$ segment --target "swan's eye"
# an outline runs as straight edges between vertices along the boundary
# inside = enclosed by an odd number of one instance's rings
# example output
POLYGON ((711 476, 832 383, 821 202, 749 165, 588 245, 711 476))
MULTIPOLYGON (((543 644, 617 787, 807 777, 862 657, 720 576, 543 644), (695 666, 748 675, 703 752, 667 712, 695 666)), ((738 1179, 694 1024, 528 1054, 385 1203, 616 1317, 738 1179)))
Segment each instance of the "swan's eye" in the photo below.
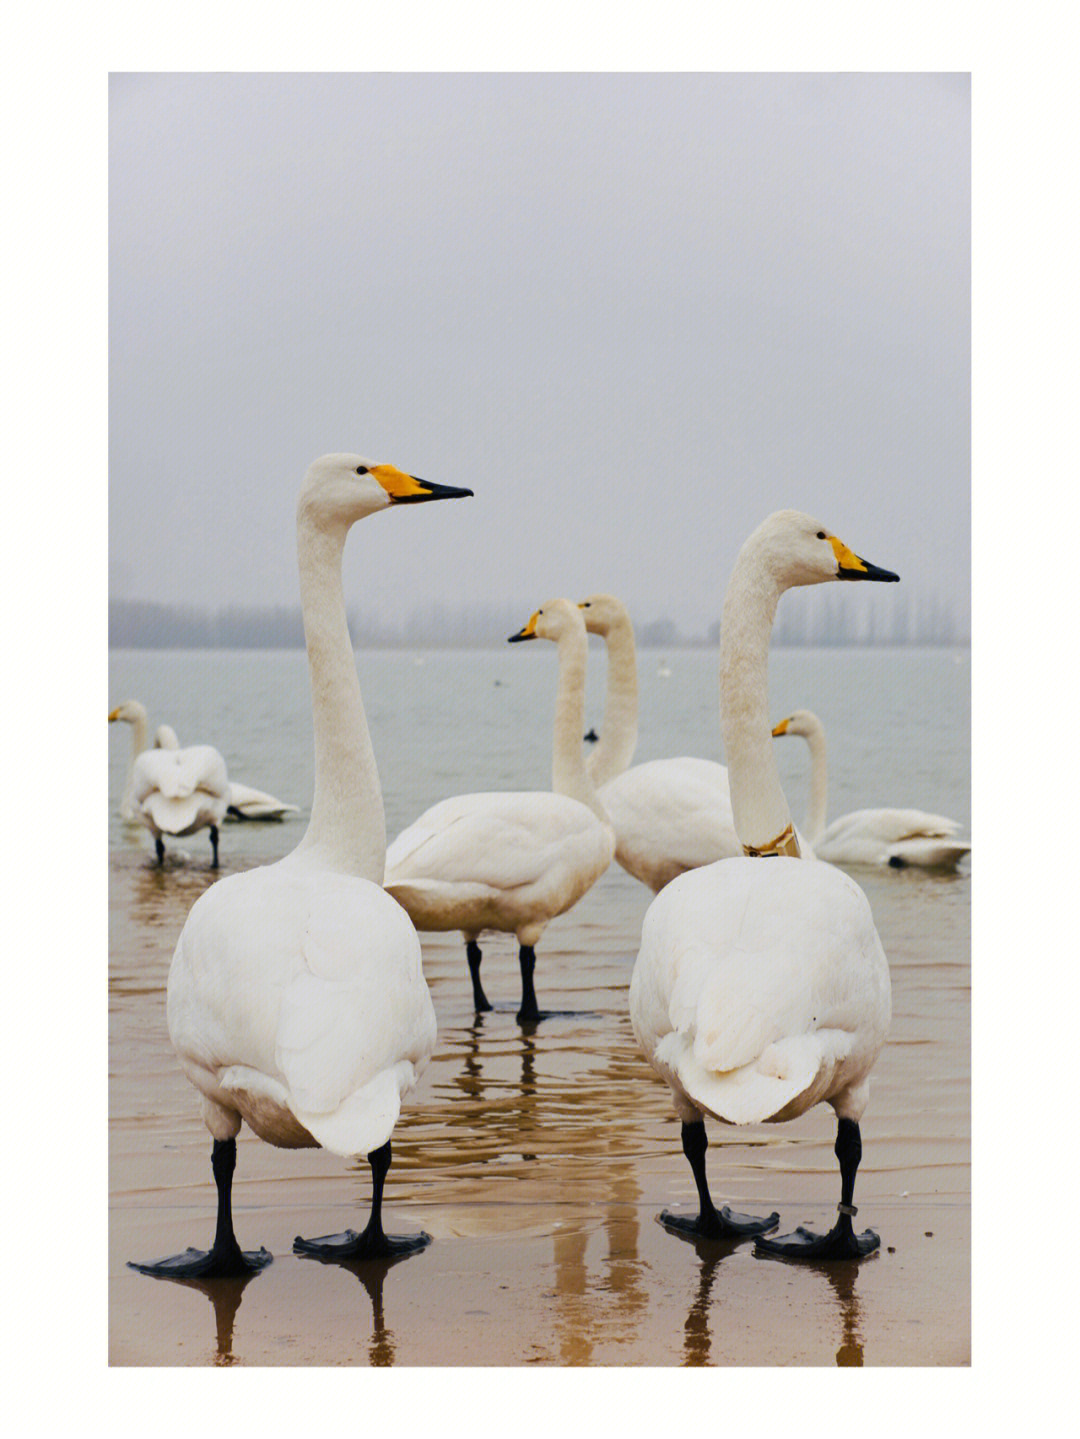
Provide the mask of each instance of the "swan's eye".
POLYGON ((367 466, 362 465, 357 467, 355 473, 359 476, 369 473, 369 470, 367 466))
POLYGON ((827 538, 825 531, 818 531, 816 537, 823 540, 827 538))

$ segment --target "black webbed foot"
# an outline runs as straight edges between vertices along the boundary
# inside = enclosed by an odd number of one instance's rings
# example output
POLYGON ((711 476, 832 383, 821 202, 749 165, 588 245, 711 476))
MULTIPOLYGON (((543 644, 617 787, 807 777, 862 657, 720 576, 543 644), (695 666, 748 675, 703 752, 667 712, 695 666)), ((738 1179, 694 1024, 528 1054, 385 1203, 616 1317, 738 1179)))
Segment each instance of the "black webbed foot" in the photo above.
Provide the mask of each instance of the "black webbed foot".
POLYGON ((308 1240, 298 1236, 294 1239, 293 1252, 328 1263, 350 1263, 401 1258, 426 1248, 431 1242, 431 1236, 422 1231, 415 1235, 401 1236, 347 1230, 339 1233, 308 1240))
POLYGON ((676 1215, 665 1209, 658 1216, 658 1221, 669 1231, 690 1239, 727 1240, 763 1235, 779 1225, 779 1214, 774 1212, 764 1219, 733 1211, 727 1205, 719 1210, 704 1211, 696 1216, 676 1215))
POLYGON ((880 1237, 875 1231, 867 1230, 860 1234, 855 1233, 849 1219, 843 1218, 827 1233, 820 1236, 804 1226, 798 1226, 792 1234, 770 1238, 756 1238, 755 1251, 795 1261, 814 1262, 859 1259, 875 1251, 880 1245, 880 1237))
POLYGON ((128 1262, 128 1267, 141 1273, 160 1278, 182 1279, 205 1278, 236 1278, 256 1273, 272 1261, 272 1254, 263 1247, 256 1251, 241 1251, 238 1247, 203 1251, 190 1246, 184 1253, 151 1263, 128 1262))

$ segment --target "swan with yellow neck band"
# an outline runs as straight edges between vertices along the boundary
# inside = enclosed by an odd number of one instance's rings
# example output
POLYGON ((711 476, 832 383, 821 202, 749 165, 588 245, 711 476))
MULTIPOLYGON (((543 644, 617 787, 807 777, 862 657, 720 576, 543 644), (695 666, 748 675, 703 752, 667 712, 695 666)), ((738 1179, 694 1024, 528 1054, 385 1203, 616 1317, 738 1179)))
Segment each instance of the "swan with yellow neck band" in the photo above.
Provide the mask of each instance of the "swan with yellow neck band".
POLYGON ((672 881, 648 907, 630 989, 630 1013, 635 1033, 649 1061, 671 1088, 699 1198, 698 1216, 661 1215, 666 1228, 693 1236, 753 1235, 760 1250, 792 1259, 819 1261, 863 1256, 881 1243, 873 1231, 855 1234, 853 1192, 861 1150, 859 1122, 869 1095, 868 1074, 884 1041, 891 1017, 889 971, 865 896, 848 876, 828 865, 809 863, 782 849, 792 822, 776 769, 766 689, 769 640, 778 600, 791 587, 835 580, 895 581, 898 576, 861 559, 806 514, 783 510, 771 516, 750 536, 739 553, 725 598, 721 624, 721 716, 736 832, 748 854, 692 870, 672 881), (824 1236, 801 1230, 777 1240, 762 1238, 779 1216, 757 1219, 713 1207, 705 1174, 705 1115, 733 1124, 784 1122, 822 1101, 831 1104, 838 1118, 836 1149, 842 1181, 838 1223, 824 1236))

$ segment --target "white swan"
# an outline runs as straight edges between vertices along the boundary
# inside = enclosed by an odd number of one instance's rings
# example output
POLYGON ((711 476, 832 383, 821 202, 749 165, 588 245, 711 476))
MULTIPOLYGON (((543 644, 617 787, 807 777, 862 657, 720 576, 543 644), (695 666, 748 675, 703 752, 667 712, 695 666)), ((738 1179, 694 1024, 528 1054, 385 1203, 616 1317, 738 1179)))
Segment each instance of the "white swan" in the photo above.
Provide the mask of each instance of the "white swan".
POLYGON ((775 726, 773 736, 796 735, 807 739, 812 767, 810 802, 806 825, 818 857, 832 863, 886 865, 896 868, 913 867, 940 870, 955 870, 960 860, 970 852, 970 843, 956 839, 961 827, 956 820, 915 809, 881 808, 863 809, 849 813, 826 827, 827 803, 827 763, 824 727, 818 717, 808 710, 798 710, 775 726))
MULTIPOLYGON (((281 801, 269 794, 230 778, 225 820, 281 820, 288 814, 299 812, 298 807, 281 801)), ((126 821, 135 821, 139 819, 134 800, 134 765, 139 754, 147 748, 148 716, 145 708, 139 701, 127 700, 108 714, 109 722, 124 721, 132 726, 132 752, 120 806, 121 817, 126 821)), ((171 726, 161 725, 155 733, 154 747, 177 749, 180 744, 171 726)))
POLYGON ((616 596, 593 593, 580 603, 588 632, 603 637, 607 651, 607 680, 604 716, 599 741, 586 763, 616 834, 615 858, 622 867, 657 893, 678 875, 705 864, 742 854, 732 815, 727 769, 716 762, 687 756, 649 761, 629 769, 638 738, 638 690, 635 639, 629 612, 616 596))
POLYGON ((134 765, 138 755, 147 748, 148 718, 146 709, 139 701, 125 700, 108 714, 108 723, 125 722, 131 726, 132 748, 120 804, 120 815, 127 822, 137 822, 139 818, 134 797, 134 765))
POLYGON ((315 744, 315 793, 308 827, 297 849, 277 863, 231 876, 205 891, 188 914, 169 972, 167 1009, 170 1034, 185 1073, 203 1096, 203 1114, 214 1140, 212 1163, 218 1194, 217 1231, 212 1249, 135 1267, 166 1278, 244 1273, 270 1261, 266 1249, 242 1254, 233 1233, 230 1198, 236 1135, 244 1119, 261 1139, 282 1147, 321 1146, 346 1157, 367 1155, 373 1176, 372 1214, 365 1231, 296 1242, 294 1249, 326 1259, 407 1253, 428 1243, 427 1235, 398 1239, 384 1235, 381 1222, 382 1190, 391 1159, 390 1138, 402 1100, 433 1052, 437 1024, 422 970, 419 940, 405 913, 380 888, 386 847, 382 799, 348 632, 340 565, 347 532, 354 521, 393 504, 472 493, 429 484, 353 455, 323 456, 309 467, 300 493, 297 520, 301 596, 310 673, 315 744))
POLYGON ((544 1017, 537 1005, 533 980, 535 947, 549 922, 572 907, 608 867, 614 851, 614 836, 585 769, 581 743, 587 639, 580 611, 572 602, 558 598, 537 611, 511 641, 546 638, 558 644, 559 676, 554 725, 553 792, 486 792, 455 797, 436 804, 396 838, 387 851, 385 886, 422 931, 463 931, 476 1011, 491 1009, 480 982, 481 951, 477 940, 485 929, 513 933, 518 940, 522 988, 518 1022, 533 1022, 544 1017))
POLYGON ((180 748, 174 731, 169 726, 159 726, 152 749, 145 748, 147 718, 144 706, 129 699, 109 713, 109 721, 123 720, 132 725, 133 754, 121 807, 122 816, 140 820, 153 834, 158 863, 163 865, 165 853, 164 835, 182 837, 208 827, 212 850, 212 868, 218 868, 218 826, 222 823, 228 806, 229 782, 224 760, 216 749, 206 744, 180 748))
POLYGON ((736 1124, 786 1121, 825 1100, 839 1116, 836 1149, 843 1181, 839 1217, 829 1234, 819 1237, 802 1228, 785 1238, 755 1240, 764 1251, 798 1259, 852 1258, 868 1253, 881 1242, 871 1230, 856 1236, 851 1223, 855 1177, 861 1152, 859 1121, 868 1099, 870 1069, 885 1039, 891 1016, 889 971, 866 898, 849 876, 829 865, 802 862, 775 763, 766 695, 769 635, 780 596, 789 587, 839 579, 895 580, 897 576, 867 564, 810 518, 792 510, 771 515, 747 540, 738 556, 723 608, 721 648, 721 715, 736 826, 747 857, 729 859, 689 872, 670 883, 647 910, 630 989, 630 1011, 635 1034, 653 1066, 671 1087, 701 1205, 695 1219, 661 1215, 666 1227, 690 1235, 762 1234, 777 1223, 714 1209, 705 1174, 705 1114, 736 1124))

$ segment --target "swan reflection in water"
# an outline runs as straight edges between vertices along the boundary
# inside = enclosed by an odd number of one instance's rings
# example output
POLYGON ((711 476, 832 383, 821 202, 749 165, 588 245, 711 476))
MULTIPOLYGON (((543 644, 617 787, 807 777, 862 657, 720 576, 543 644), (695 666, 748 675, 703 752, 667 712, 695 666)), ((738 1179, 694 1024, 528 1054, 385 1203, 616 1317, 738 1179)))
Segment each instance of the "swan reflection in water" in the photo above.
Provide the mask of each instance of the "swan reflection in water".
POLYGON ((328 1264, 352 1273, 367 1292, 372 1307, 372 1330, 368 1345, 368 1359, 372 1367, 390 1367, 396 1361, 396 1339, 393 1331, 387 1328, 383 1308, 383 1288, 385 1277, 391 1268, 409 1258, 409 1254, 400 1254, 369 1260, 345 1259, 341 1260, 315 1255, 298 1255, 304 1261, 328 1264))
POLYGON ((216 1328, 216 1348, 210 1363, 220 1367, 232 1366, 240 1362, 233 1352, 233 1337, 235 1321, 245 1287, 256 1277, 257 1270, 233 1277, 212 1279, 177 1277, 159 1275, 151 1276, 165 1282, 200 1292, 208 1298, 214 1309, 216 1328))

